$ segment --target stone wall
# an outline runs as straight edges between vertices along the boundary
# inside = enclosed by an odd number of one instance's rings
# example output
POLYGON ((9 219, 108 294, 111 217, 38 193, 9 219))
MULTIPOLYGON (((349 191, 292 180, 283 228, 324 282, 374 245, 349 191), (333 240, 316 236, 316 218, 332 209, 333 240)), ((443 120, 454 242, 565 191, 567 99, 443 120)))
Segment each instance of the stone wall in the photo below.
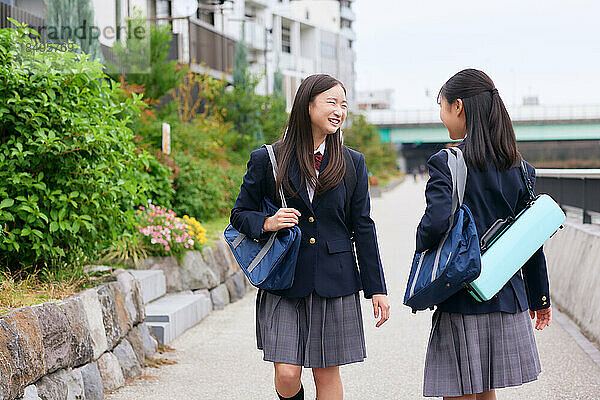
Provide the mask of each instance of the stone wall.
POLYGON ((550 290, 552 301, 575 321, 587 336, 600 344, 600 285, 600 227, 595 225, 566 222, 563 229, 558 231, 544 246, 547 260, 550 283, 550 290))
POLYGON ((20 308, 0 318, 0 400, 21 398, 29 400, 85 399, 89 400, 104 399, 104 393, 122 386, 127 378, 140 375, 145 362, 145 356, 155 354, 157 343, 143 322, 145 318, 144 308, 137 282, 131 274, 122 270, 117 270, 113 281, 93 289, 89 289, 62 301, 20 308))
POLYGON ((166 279, 166 288, 168 293, 176 293, 190 291, 196 294, 204 294, 211 299, 213 310, 219 310, 229 303, 240 299, 251 287, 238 265, 225 240, 221 237, 212 247, 206 247, 201 251, 190 251, 186 252, 180 265, 175 257, 150 257, 144 260, 139 268, 149 270, 162 270, 166 279))

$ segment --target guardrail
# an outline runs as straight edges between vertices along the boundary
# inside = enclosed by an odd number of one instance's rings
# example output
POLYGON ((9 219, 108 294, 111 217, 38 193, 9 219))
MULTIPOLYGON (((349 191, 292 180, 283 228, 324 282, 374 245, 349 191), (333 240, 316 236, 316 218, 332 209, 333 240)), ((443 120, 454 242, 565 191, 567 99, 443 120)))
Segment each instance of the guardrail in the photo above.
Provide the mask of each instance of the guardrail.
POLYGON ((548 193, 559 203, 561 207, 568 206, 577 208, 582 210, 583 214, 583 224, 590 224, 592 220, 590 212, 600 214, 600 169, 540 169, 536 171, 536 180, 535 189, 537 193, 548 193))

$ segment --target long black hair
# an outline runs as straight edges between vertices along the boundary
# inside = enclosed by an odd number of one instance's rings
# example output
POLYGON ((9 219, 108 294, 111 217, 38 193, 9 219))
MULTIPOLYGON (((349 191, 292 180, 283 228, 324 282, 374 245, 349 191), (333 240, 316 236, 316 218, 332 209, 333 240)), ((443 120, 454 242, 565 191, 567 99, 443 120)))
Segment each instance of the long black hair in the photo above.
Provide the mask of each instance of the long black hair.
POLYGON ((438 103, 443 99, 452 104, 458 99, 462 99, 466 120, 465 157, 468 162, 476 168, 482 171, 487 170, 489 159, 501 171, 515 167, 521 161, 521 156, 518 151, 515 135, 511 120, 504 104, 491 78, 482 71, 474 69, 465 69, 452 76, 442 87, 438 95, 438 103))
POLYGON ((317 95, 326 91, 337 85, 341 86, 345 92, 346 90, 342 83, 336 79, 326 74, 314 74, 303 80, 298 89, 294 100, 285 132, 279 142, 280 144, 277 149, 277 157, 280 171, 277 175, 276 192, 282 184, 286 193, 293 193, 292 189, 287 178, 289 166, 293 157, 297 158, 302 177, 302 183, 298 191, 293 194, 295 196, 307 182, 316 182, 315 193, 322 193, 338 185, 344 176, 346 168, 341 139, 341 133, 339 128, 335 133, 327 135, 325 151, 328 155, 328 163, 324 170, 320 172, 318 180, 314 168, 314 144, 311 121, 309 113, 309 105, 317 95))

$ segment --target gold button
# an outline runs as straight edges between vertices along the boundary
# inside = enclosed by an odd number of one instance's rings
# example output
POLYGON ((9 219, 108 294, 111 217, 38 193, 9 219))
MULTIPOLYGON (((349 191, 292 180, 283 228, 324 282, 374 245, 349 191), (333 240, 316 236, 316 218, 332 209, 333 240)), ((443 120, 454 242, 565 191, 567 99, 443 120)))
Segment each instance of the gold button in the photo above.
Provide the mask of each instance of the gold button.
POLYGON ((546 305, 548 303, 545 301, 544 300, 543 305, 546 305))
POLYGON ((547 300, 546 296, 542 296, 541 300, 542 298, 542 301, 546 301, 547 300))
POLYGON ((308 221, 312 223, 313 221, 314 223, 314 219, 312 216, 308 218, 308 221))
POLYGON ((309 242, 312 244, 315 244, 316 241, 315 238, 310 238, 309 242))

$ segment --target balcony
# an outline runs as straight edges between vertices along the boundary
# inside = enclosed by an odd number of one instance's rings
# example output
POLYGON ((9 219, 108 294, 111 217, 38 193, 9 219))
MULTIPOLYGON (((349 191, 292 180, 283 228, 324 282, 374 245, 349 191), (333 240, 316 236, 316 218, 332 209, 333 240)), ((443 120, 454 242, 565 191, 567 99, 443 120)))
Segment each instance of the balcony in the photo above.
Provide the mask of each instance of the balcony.
POLYGON ((41 27, 45 26, 44 18, 39 17, 28 12, 22 9, 0 2, 0 28, 11 28, 15 26, 11 22, 7 20, 7 16, 22 23, 26 23, 30 27, 40 32, 41 27))
POLYGON ((285 69, 290 70, 295 70, 296 68, 296 62, 295 58, 292 54, 284 52, 280 53, 279 54, 279 68, 283 70, 285 69))
POLYGON ((259 7, 264 8, 268 7, 269 0, 246 0, 245 3, 247 5, 253 5, 259 7))
POLYGON ((346 27, 342 27, 340 31, 342 35, 351 41, 355 41, 356 39, 356 34, 353 29, 346 27))
POLYGON ((298 70, 304 74, 313 74, 315 71, 315 60, 310 58, 302 57, 298 57, 298 70))
POLYGON ((340 8, 340 17, 347 20, 354 21, 356 20, 356 14, 350 7, 342 6, 340 8))
POLYGON ((265 27, 258 24, 254 22, 245 22, 244 25, 245 35, 244 39, 247 45, 251 48, 258 50, 265 50, 265 35, 266 37, 265 27))

